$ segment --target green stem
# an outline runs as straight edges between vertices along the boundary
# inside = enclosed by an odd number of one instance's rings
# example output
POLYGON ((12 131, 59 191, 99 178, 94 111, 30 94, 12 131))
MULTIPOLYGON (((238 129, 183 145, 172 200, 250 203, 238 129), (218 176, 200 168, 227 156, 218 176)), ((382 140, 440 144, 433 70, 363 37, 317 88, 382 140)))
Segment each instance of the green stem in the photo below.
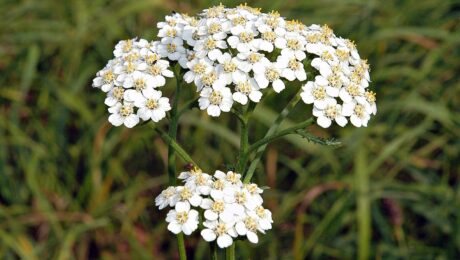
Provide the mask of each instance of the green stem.
MULTIPOLYGON (((178 109, 178 105, 180 97, 181 89, 181 81, 180 68, 178 65, 174 72, 176 79, 176 88, 174 101, 172 105, 172 108, 170 113, 171 117, 168 134, 162 134, 163 138, 168 137, 168 169, 169 185, 176 185, 176 158, 175 154, 176 152, 180 155, 188 154, 182 149, 178 149, 179 147, 176 142, 177 137, 178 119, 179 121, 178 109), (182 150, 184 152, 178 152, 182 150)), ((187 258, 183 233, 177 234, 177 239, 179 254, 181 260, 186 260, 187 258)))
POLYGON ((226 250, 226 260, 235 260, 235 245, 236 241, 234 241, 232 245, 229 246, 226 250))
POLYGON ((179 155, 186 163, 190 163, 197 166, 197 165, 188 153, 174 140, 164 131, 158 128, 155 128, 155 130, 168 145, 168 146, 172 148, 173 151, 179 155))
POLYGON ((244 173, 244 172, 248 158, 249 138, 249 130, 247 117, 243 117, 243 120, 241 120, 241 131, 240 136, 241 134, 240 143, 240 148, 237 165, 236 166, 236 172, 241 173, 239 174, 244 173))
POLYGON ((179 253, 180 260, 186 260, 187 258, 186 252, 184 239, 184 235, 183 233, 179 233, 178 235, 177 233, 177 238, 179 253))
POLYGON ((311 118, 294 126, 281 131, 272 135, 259 140, 250 146, 248 150, 247 151, 248 154, 252 152, 261 146, 269 143, 273 141, 286 135, 293 134, 295 134, 297 130, 302 129, 310 125, 314 122, 313 118, 311 118))
POLYGON ((217 252, 217 245, 215 241, 214 242, 210 242, 210 252, 211 258, 212 260, 216 260, 218 259, 217 252))
MULTIPOLYGON (((266 138, 274 134, 275 134, 283 120, 288 116, 291 111, 297 104, 301 100, 300 94, 301 88, 299 90, 282 111, 268 130, 264 138, 266 138)), ((256 154, 249 167, 244 178, 244 183, 249 183, 265 150, 268 144, 265 144, 260 146, 257 150, 256 154)))

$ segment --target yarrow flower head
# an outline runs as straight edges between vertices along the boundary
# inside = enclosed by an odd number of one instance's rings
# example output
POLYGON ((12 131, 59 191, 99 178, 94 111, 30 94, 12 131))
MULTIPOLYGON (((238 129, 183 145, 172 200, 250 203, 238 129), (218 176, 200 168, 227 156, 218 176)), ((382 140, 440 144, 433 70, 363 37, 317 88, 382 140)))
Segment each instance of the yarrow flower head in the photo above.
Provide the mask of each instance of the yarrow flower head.
MULTIPOLYGON (((187 83, 194 85, 199 93, 198 103, 201 110, 206 110, 209 116, 218 117, 224 112, 229 112, 234 104, 246 106, 249 102, 258 103, 264 94, 272 89, 278 94, 288 87, 303 85, 302 100, 307 104, 313 104, 312 113, 317 119, 318 125, 325 128, 331 126, 333 121, 343 127, 350 121, 356 127, 366 126, 370 116, 376 114, 375 92, 367 90, 370 80, 368 61, 361 58, 353 41, 336 36, 330 27, 317 25, 307 26, 298 21, 288 20, 276 12, 264 13, 258 9, 243 5, 232 8, 219 5, 204 10, 195 17, 178 13, 166 16, 164 21, 158 23, 158 40, 152 42, 142 39, 133 39, 119 42, 115 47, 114 58, 98 73, 92 84, 107 94, 105 103, 114 110, 121 106, 132 106, 132 114, 145 121, 150 120, 157 122, 166 116, 169 109, 169 97, 162 97, 160 108, 152 109, 156 104, 152 98, 152 89, 157 90, 165 85, 167 78, 174 77, 170 65, 182 67, 182 72, 179 76, 187 83), (146 112, 146 104, 150 105, 149 112, 146 112)), ((123 117, 117 117, 109 121, 116 125, 134 126, 138 123, 132 116, 125 125, 123 117)))
POLYGON ((272 227, 273 222, 270 211, 262 206, 263 202, 262 196, 263 190, 254 183, 244 184, 241 180, 241 174, 232 171, 224 172, 217 170, 212 176, 195 167, 187 171, 181 172, 178 178, 184 181, 184 186, 169 187, 160 194, 155 200, 155 204, 161 209, 171 207, 165 220, 169 223, 168 229, 175 234, 182 232, 187 235, 198 229, 199 219, 198 209, 202 209, 203 228, 200 233, 204 240, 210 242, 216 240, 219 247, 225 248, 231 245, 236 238, 244 237, 253 243, 258 243, 260 234, 263 234, 272 227))

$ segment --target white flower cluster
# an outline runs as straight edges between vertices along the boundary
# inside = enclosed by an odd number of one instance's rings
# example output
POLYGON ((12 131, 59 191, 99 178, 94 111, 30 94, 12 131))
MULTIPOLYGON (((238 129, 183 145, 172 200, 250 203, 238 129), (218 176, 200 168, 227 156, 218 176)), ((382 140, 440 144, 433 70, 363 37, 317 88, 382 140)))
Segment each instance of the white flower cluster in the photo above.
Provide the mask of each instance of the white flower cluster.
POLYGON ((124 124, 126 127, 131 128, 139 123, 140 119, 145 121, 150 120, 157 122, 166 116, 166 112, 171 109, 168 97, 162 97, 162 92, 157 89, 165 85, 165 77, 173 77, 173 73, 169 68, 169 61, 163 59, 152 50, 152 44, 143 39, 130 39, 132 40, 120 41, 115 47, 114 54, 115 58, 109 61, 105 67, 97 73, 97 77, 93 81, 93 87, 96 87, 107 93, 105 103, 109 108, 108 110, 111 114, 108 119, 113 125, 118 126, 124 124))
POLYGON ((267 89, 272 88, 277 94, 286 88, 286 83, 296 81, 303 85, 302 100, 307 104, 313 104, 313 114, 317 119, 317 124, 327 129, 334 121, 341 126, 345 126, 349 120, 357 127, 366 126, 371 115, 376 113, 375 93, 367 90, 370 79, 368 62, 360 58, 355 45, 352 41, 336 36, 328 26, 311 25, 307 26, 298 21, 286 20, 278 12, 262 13, 260 9, 242 5, 230 9, 220 5, 205 10, 196 17, 175 13, 165 17, 165 21, 157 23, 159 40, 149 43, 144 40, 132 40, 119 42, 114 52, 116 58, 109 62, 106 67, 98 73, 93 85, 108 93, 107 104, 110 108, 112 124, 131 127, 139 121, 139 117, 156 121, 160 120, 170 108, 166 98, 161 99, 161 93, 152 90, 165 84, 164 77, 173 77, 172 72, 168 68, 169 62, 178 63, 184 71, 183 78, 185 82, 194 84, 199 94, 199 107, 213 117, 218 117, 223 112, 229 112, 235 102, 245 105, 249 102, 259 102, 267 89), (312 73, 307 82, 307 71, 310 67, 312 73), (139 109, 135 114, 134 107, 139 109))
POLYGON ((219 170, 212 176, 196 168, 182 173, 178 177, 184 181, 184 186, 171 186, 164 190, 155 200, 156 206, 162 209, 168 206, 172 208, 167 215, 168 229, 175 234, 182 233, 189 235, 198 228, 200 219, 199 210, 203 211, 201 236, 208 242, 215 241, 220 248, 225 248, 231 245, 236 237, 246 237, 251 243, 258 243, 258 233, 263 233, 272 228, 273 221, 270 211, 262 206, 263 200, 261 195, 264 191, 255 184, 242 184, 241 175, 231 171, 225 173, 219 170))
POLYGON ((276 12, 263 13, 258 9, 243 5, 231 9, 220 5, 205 10, 196 17, 175 13, 166 17, 165 22, 158 23, 160 41, 155 42, 159 55, 177 61, 187 71, 183 77, 186 82, 195 84, 200 94, 199 107, 212 116, 219 116, 223 112, 229 112, 234 101, 244 105, 250 101, 259 102, 262 96, 263 90, 270 86, 278 93, 285 89, 285 81, 296 81, 307 83, 303 87, 302 100, 308 104, 313 104, 313 115, 318 118, 318 124, 323 127, 329 127, 334 120, 342 127, 348 122, 347 116, 356 127, 366 126, 371 114, 376 114, 375 93, 366 90, 369 84, 369 67, 365 60, 361 60, 353 42, 336 36, 328 26, 311 25, 307 27, 298 21, 287 21, 276 12), (307 75, 304 66, 310 66, 319 71, 314 79, 307 81, 307 75))

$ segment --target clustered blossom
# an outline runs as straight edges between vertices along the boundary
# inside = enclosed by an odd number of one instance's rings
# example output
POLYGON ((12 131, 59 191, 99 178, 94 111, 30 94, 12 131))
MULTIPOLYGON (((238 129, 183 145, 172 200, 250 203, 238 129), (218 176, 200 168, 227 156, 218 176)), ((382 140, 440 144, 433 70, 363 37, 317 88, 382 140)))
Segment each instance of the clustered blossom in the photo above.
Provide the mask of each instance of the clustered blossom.
POLYGON ((93 81, 93 87, 99 88, 107 94, 105 102, 111 115, 109 117, 109 122, 116 126, 124 125, 129 128, 131 128, 138 124, 141 119, 145 121, 150 120, 157 122, 166 117, 166 112, 170 110, 169 98, 162 96, 162 92, 159 89, 165 85, 166 81, 165 77, 173 77, 173 73, 169 68, 169 61, 161 58, 152 48, 153 44, 144 39, 132 39, 130 40, 120 41, 115 47, 113 59, 109 61, 105 67, 97 73, 97 77, 93 81))
POLYGON ((350 121, 356 127, 366 126, 371 115, 376 114, 375 92, 367 90, 370 80, 368 63, 358 53, 355 44, 350 40, 336 36, 327 25, 322 26, 316 25, 307 26, 298 21, 284 19, 278 12, 262 13, 260 9, 242 5, 232 8, 226 8, 222 4, 205 10, 194 17, 184 14, 176 13, 166 16, 164 21, 157 24, 159 31, 157 41, 136 40, 122 41, 114 48, 115 59, 111 60, 104 69, 99 72, 93 84, 109 94, 106 101, 112 114, 109 119, 112 124, 132 127, 141 119, 146 120, 151 119, 156 122, 161 119, 170 108, 167 97, 158 99, 161 93, 150 93, 155 89, 165 84, 165 77, 173 77, 172 72, 168 69, 169 63, 178 64, 185 72, 181 75, 186 83, 194 84, 199 96, 198 103, 200 110, 206 110, 210 116, 217 117, 224 112, 229 112, 235 103, 245 105, 251 102, 258 103, 266 92, 271 89, 278 94, 289 86, 288 82, 295 82, 302 86, 301 97, 305 104, 312 104, 312 113, 321 127, 327 128, 334 122, 343 127, 350 121), (307 73, 305 68, 312 68, 313 73, 307 73))
POLYGON ((164 190, 155 200, 155 205, 162 209, 167 207, 171 208, 167 214, 168 230, 175 234, 182 233, 189 235, 198 229, 200 219, 199 210, 203 211, 201 236, 208 242, 216 241, 219 248, 225 248, 231 245, 236 238, 241 237, 246 238, 253 243, 258 243, 258 234, 263 234, 272 227, 273 220, 270 211, 262 206, 263 200, 261 196, 263 190, 253 183, 247 184, 242 183, 240 174, 230 171, 226 173, 218 170, 212 176, 195 167, 192 170, 180 173, 179 178, 184 181, 184 186, 171 186, 164 190))

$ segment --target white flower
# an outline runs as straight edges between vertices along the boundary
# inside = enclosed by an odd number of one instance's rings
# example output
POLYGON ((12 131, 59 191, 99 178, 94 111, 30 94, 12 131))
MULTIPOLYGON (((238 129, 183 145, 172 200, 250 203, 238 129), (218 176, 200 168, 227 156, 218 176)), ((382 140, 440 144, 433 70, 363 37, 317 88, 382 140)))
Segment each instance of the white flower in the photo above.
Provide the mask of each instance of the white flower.
POLYGON ((262 94, 259 90, 259 88, 256 82, 253 78, 248 79, 250 80, 246 79, 235 82, 235 91, 233 94, 233 99, 237 102, 245 106, 248 102, 248 96, 251 101, 257 103, 261 100, 262 94))
POLYGON ((132 60, 134 61, 129 60, 115 66, 114 69, 114 73, 118 75, 116 79, 116 81, 120 82, 124 84, 125 80, 133 76, 135 72, 140 73, 146 70, 148 66, 147 63, 143 62, 139 60, 132 60))
POLYGON ((364 105, 360 104, 355 101, 349 103, 345 103, 343 106, 343 114, 346 116, 350 116, 350 121, 353 125, 357 127, 361 127, 362 126, 367 127, 367 124, 370 118, 370 111, 366 111, 366 107, 364 105))
POLYGON ((206 198, 202 200, 201 208, 205 209, 204 216, 207 220, 212 221, 218 220, 219 219, 227 223, 234 221, 236 213, 242 214, 244 212, 239 212, 235 211, 237 210, 234 206, 234 204, 226 203, 225 201, 221 200, 214 200, 207 198, 206 198))
POLYGON ((186 182, 190 179, 196 177, 198 175, 203 173, 201 169, 196 166, 193 166, 189 171, 185 171, 180 173, 178 177, 178 179, 180 179, 186 182))
POLYGON ((188 203, 178 202, 175 207, 175 209, 170 210, 167 215, 166 220, 169 223, 168 228, 173 234, 178 234, 182 231, 185 235, 189 235, 198 228, 198 213, 196 210, 190 209, 190 205, 188 203))
POLYGON ((256 42, 254 39, 256 35, 257 37, 258 32, 251 26, 247 26, 243 31, 237 32, 236 31, 237 34, 230 36, 227 40, 228 44, 233 48, 238 50, 239 52, 244 53, 250 52, 252 49, 253 51, 256 46, 256 42))
POLYGON ((242 187, 241 174, 233 172, 234 171, 229 171, 226 173, 223 172, 219 170, 216 170, 214 176, 217 180, 221 180, 224 181, 224 182, 236 187, 242 187))
POLYGON ((280 67, 282 71, 281 73, 283 77, 290 81, 297 79, 300 81, 302 81, 306 80, 307 76, 304 67, 305 66, 294 57, 290 57, 281 55, 282 56, 278 56, 277 61, 278 64, 277 67, 280 67))
POLYGON ((225 53, 217 58, 219 65, 217 65, 217 72, 219 76, 219 78, 224 84, 229 85, 229 84, 238 82, 242 80, 246 77, 244 73, 243 72, 239 70, 237 65, 239 61, 238 58, 234 57, 232 58, 230 54, 226 53, 225 53))
POLYGON ((104 102, 107 106, 111 107, 118 103, 123 101, 124 97, 125 89, 122 87, 113 87, 108 93, 106 98, 104 102))
POLYGON ((252 183, 248 184, 244 184, 244 188, 248 193, 248 200, 249 200, 253 201, 251 202, 258 206, 262 205, 263 201, 261 194, 263 193, 263 190, 256 185, 258 184, 252 183))
POLYGON ((195 190, 198 194, 203 195, 209 195, 209 194, 211 190, 211 186, 213 181, 211 176, 205 173, 200 173, 190 177, 186 180, 186 186, 187 186, 195 190))
POLYGON ((100 88, 102 91, 107 92, 111 90, 115 85, 118 85, 116 81, 117 76, 114 72, 112 68, 108 68, 102 70, 97 73, 97 77, 93 79, 93 87, 100 88))
POLYGON ((152 76, 153 82, 153 87, 159 87, 164 86, 166 82, 164 77, 168 77, 170 78, 174 76, 173 72, 167 68, 169 68, 169 62, 165 60, 158 60, 156 63, 151 65, 146 69, 146 73, 147 73, 152 76))
POLYGON ((194 59, 189 62, 187 62, 187 66, 190 70, 185 73, 183 77, 186 82, 189 83, 194 82, 197 87, 200 83, 200 78, 206 74, 210 74, 213 70, 212 61, 207 58, 202 58, 204 59, 194 59))
POLYGON ((112 114, 109 116, 109 122, 113 124, 115 126, 119 126, 123 124, 130 129, 139 123, 139 118, 134 112, 133 105, 134 104, 125 102, 124 104, 121 103, 117 103, 113 106, 109 108, 109 112, 112 114))
POLYGON ((212 37, 208 37, 198 41, 194 47, 194 51, 196 51, 196 56, 200 58, 203 58, 207 56, 210 60, 215 61, 218 57, 222 55, 222 53, 221 49, 226 49, 227 45, 225 41, 221 40, 216 40, 212 37))
POLYGON ((212 88, 208 87, 204 87, 200 93, 199 106, 201 110, 207 109, 207 112, 210 116, 217 117, 221 114, 221 111, 225 112, 229 112, 233 104, 232 94, 230 89, 227 87, 219 86, 215 86, 212 88))
POLYGON ((254 68, 258 67, 265 66, 271 62, 269 61, 263 54, 255 52, 250 52, 246 53, 238 53, 237 56, 239 58, 239 62, 237 64, 239 69, 247 73, 249 73, 254 68))
POLYGON ((354 99, 362 99, 364 102, 365 98, 364 99, 363 95, 365 91, 364 88, 363 88, 356 84, 352 82, 346 86, 341 88, 339 93, 339 97, 342 99, 344 103, 348 103, 352 101, 354 99))
POLYGON ((199 206, 202 202, 202 198, 198 192, 192 187, 188 185, 184 185, 186 186, 180 186, 176 187, 177 195, 178 193, 177 200, 180 202, 185 202, 190 204, 195 207, 199 206))
POLYGON ((154 87, 157 87, 153 77, 151 75, 137 71, 130 77, 126 78, 124 85, 125 88, 131 88, 126 90, 124 96, 125 100, 132 102, 141 101, 145 99, 144 96, 146 96, 148 92, 152 92, 154 87))
POLYGON ((284 82, 280 79, 281 75, 281 69, 279 68, 279 64, 275 63, 266 63, 262 65, 264 66, 259 66, 253 67, 254 75, 254 77, 258 84, 260 88, 264 89, 264 88, 268 87, 269 83, 272 83, 273 89, 278 93, 284 90, 285 86, 284 82))
POLYGON ((209 242, 213 241, 217 239, 217 243, 220 248, 225 248, 229 246, 233 243, 233 237, 237 237, 237 234, 234 228, 234 223, 228 223, 221 221, 205 221, 203 224, 206 228, 201 231, 201 235, 205 241, 209 242))
POLYGON ((301 37, 288 37, 284 38, 277 38, 275 41, 275 46, 280 49, 282 49, 281 51, 281 55, 286 57, 290 59, 291 58, 295 58, 300 61, 305 59, 306 58, 306 54, 303 50, 305 45, 305 40, 301 37))
POLYGON ((304 103, 309 104, 314 104, 314 106, 318 109, 324 109, 326 108, 328 104, 334 104, 336 103, 333 98, 327 95, 326 91, 326 87, 318 85, 315 82, 309 81, 302 88, 302 93, 300 94, 302 99, 304 103))
POLYGON ((251 243, 258 243, 257 229, 258 230, 259 229, 257 219, 254 218, 250 216, 246 216, 246 217, 242 219, 235 224, 235 229, 240 236, 246 236, 251 243))
POLYGON ((136 39, 131 39, 129 40, 125 40, 119 41, 115 47, 115 49, 113 52, 114 56, 116 57, 120 57, 125 54, 130 53, 128 52, 132 51, 135 46, 134 44, 135 40, 136 39))
POLYGON ((261 206, 257 206, 253 212, 255 213, 255 215, 251 214, 253 213, 249 214, 257 219, 259 228, 263 231, 271 229, 272 227, 273 220, 272 219, 272 213, 267 209, 261 206))
POLYGON ((168 59, 173 61, 178 60, 186 53, 185 49, 183 45, 183 40, 179 38, 174 38, 170 43, 164 44, 159 42, 155 42, 153 45, 153 50, 163 57, 167 57, 168 59))
POLYGON ((330 103, 323 109, 317 109, 315 106, 313 109, 313 115, 317 117, 317 124, 324 128, 328 128, 331 124, 334 119, 339 125, 343 127, 347 124, 347 120, 344 115, 345 115, 340 104, 337 104, 335 99, 332 99, 330 103))
POLYGON ((171 107, 169 103, 169 98, 163 97, 161 91, 157 91, 152 89, 149 91, 144 91, 144 99, 138 99, 134 101, 135 106, 139 108, 137 112, 140 118, 141 118, 145 121, 151 119, 155 122, 159 121, 165 117, 167 111, 171 110, 171 107))
POLYGON ((155 199, 155 204, 160 210, 168 206, 172 207, 175 203, 174 204, 175 198, 175 196, 177 196, 176 192, 176 188, 172 186, 171 186, 166 189, 162 191, 160 195, 158 195, 155 199))

